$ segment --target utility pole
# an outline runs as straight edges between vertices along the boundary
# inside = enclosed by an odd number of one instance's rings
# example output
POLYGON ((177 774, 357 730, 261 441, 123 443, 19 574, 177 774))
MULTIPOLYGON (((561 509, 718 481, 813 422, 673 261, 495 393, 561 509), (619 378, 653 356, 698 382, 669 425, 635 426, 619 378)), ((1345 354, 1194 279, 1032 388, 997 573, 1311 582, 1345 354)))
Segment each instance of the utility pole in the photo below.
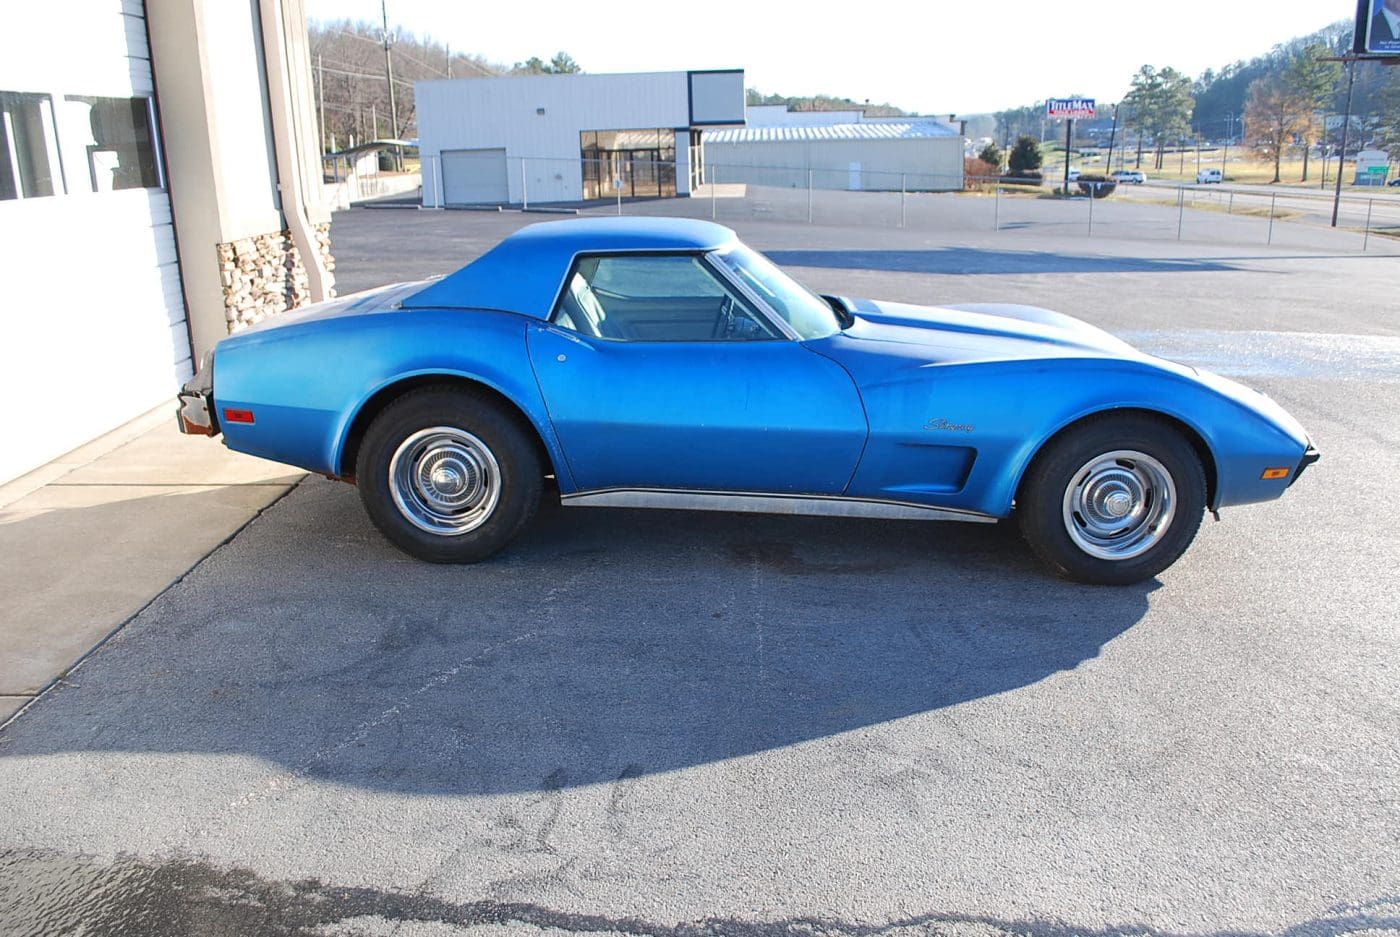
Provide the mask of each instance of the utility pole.
POLYGON ((1338 220, 1340 197, 1351 112, 1352 95, 1355 75, 1355 59, 1346 60, 1348 76, 1347 91, 1335 184, 1334 199, 1331 221, 1331 226, 1335 228, 1338 220))
POLYGON ((452 77, 452 59, 450 47, 450 42, 446 46, 446 77, 450 80, 452 77))
MULTIPOLYGON (((385 56, 386 78, 390 106, 391 136, 397 140, 399 130, 392 65, 391 46, 388 29, 386 0, 381 0, 381 9, 383 29, 382 35, 385 56)), ((394 150, 396 171, 402 171, 402 153, 396 146, 394 150)))
POLYGON ((1330 146, 1328 142, 1328 116, 1325 110, 1323 114, 1321 141, 1322 171, 1321 186, 1321 190, 1325 191, 1327 187, 1328 177, 1328 162, 1330 154, 1330 146))
POLYGON ((1118 121, 1119 105, 1115 104, 1109 144, 1106 168, 1111 174, 1112 168, 1114 146, 1116 141, 1116 133, 1118 121))
POLYGON ((1064 195, 1070 195, 1070 151, 1074 144, 1074 117, 1064 121, 1064 195))
POLYGON ((1233 135, 1233 115, 1227 112, 1227 132, 1224 143, 1221 168, 1222 178, 1223 180, 1226 170, 1226 165, 1228 161, 1228 152, 1231 139, 1233 135))

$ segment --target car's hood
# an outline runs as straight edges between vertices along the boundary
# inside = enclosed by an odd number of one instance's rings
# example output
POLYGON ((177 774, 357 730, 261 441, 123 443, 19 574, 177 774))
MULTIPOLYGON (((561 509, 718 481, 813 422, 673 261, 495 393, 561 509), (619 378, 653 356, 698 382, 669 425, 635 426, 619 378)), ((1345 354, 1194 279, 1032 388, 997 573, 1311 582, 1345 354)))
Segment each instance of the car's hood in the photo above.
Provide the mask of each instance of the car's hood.
POLYGON ((856 319, 847 329, 827 338, 806 343, 810 349, 838 361, 862 388, 920 379, 913 376, 941 366, 1006 362, 1033 362, 1060 359, 1093 359, 1110 367, 1122 366, 1168 374, 1205 388, 1265 418, 1306 446, 1308 438, 1301 425, 1273 400, 1246 386, 1208 372, 1143 353, 1127 343, 1081 320, 1038 307, 992 304, 927 307, 867 300, 842 300, 856 319))
POLYGON ((1144 360, 1148 357, 1113 335, 1072 317, 1037 307, 993 304, 928 307, 869 300, 846 301, 856 320, 841 335, 850 342, 868 346, 876 342, 887 347, 865 349, 905 358, 921 364, 942 364, 1052 357, 1111 357, 1144 360))

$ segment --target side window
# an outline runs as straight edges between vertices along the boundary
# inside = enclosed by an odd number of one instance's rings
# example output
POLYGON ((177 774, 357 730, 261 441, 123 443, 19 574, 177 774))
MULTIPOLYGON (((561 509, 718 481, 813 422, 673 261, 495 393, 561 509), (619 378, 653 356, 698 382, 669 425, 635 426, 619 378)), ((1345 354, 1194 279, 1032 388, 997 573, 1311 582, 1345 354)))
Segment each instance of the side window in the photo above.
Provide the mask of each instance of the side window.
POLYGON ((52 102, 49 95, 20 93, 0 91, 0 200, 50 196, 63 191, 56 154, 52 102))
POLYGON ((85 138, 79 141, 86 151, 87 181, 95 193, 132 188, 156 188, 160 186, 147 99, 67 95, 63 105, 73 113, 73 126, 81 128, 85 138))
POLYGON ((744 297, 730 288, 696 255, 643 255, 633 254, 580 258, 571 271, 551 320, 556 324, 593 337, 622 341, 681 342, 765 340, 781 337, 744 297))

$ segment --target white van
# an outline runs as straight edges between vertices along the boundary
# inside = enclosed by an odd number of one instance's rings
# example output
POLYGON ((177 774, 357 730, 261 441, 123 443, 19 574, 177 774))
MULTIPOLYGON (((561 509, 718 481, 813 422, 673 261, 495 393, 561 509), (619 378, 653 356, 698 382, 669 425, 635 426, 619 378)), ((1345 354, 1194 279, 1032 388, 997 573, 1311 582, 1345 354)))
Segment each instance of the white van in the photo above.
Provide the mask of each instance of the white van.
POLYGON ((1221 169, 1215 168, 1205 168, 1198 171, 1196 179, 1196 184, 1223 183, 1223 174, 1221 169))

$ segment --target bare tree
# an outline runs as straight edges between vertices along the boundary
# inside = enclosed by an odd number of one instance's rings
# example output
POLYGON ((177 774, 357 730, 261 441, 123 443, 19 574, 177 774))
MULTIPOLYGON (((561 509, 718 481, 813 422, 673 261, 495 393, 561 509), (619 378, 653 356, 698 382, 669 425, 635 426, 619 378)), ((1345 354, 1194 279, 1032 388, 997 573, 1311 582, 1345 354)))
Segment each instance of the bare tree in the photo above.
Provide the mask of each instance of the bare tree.
POLYGON ((416 135, 413 83, 418 80, 491 76, 507 73, 507 67, 486 61, 482 56, 450 51, 444 44, 392 28, 389 38, 394 50, 394 82, 399 111, 399 126, 391 126, 388 88, 384 65, 382 28, 376 24, 344 20, 309 23, 310 52, 313 75, 318 83, 317 100, 323 103, 322 125, 323 146, 336 149, 378 137, 403 138, 416 135))
POLYGON ((1289 82, 1285 74, 1270 74, 1255 80, 1250 86, 1244 113, 1245 130, 1248 138, 1256 149, 1272 153, 1274 165, 1273 183, 1281 182, 1281 164, 1283 149, 1297 136, 1305 133, 1313 121, 1313 101, 1289 82))

